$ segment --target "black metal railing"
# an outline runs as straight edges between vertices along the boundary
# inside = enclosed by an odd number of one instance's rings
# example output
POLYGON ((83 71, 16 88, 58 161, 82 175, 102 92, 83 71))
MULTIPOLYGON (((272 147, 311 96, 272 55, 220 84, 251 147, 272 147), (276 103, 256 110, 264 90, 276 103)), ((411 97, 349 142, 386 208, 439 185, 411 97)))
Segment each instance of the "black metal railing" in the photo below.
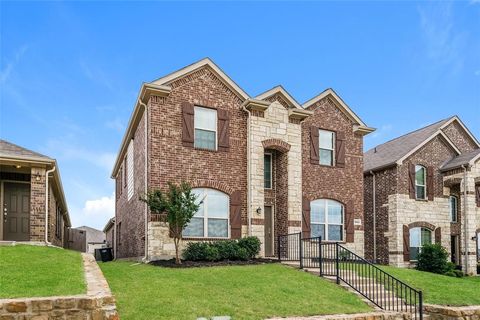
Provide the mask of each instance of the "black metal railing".
POLYGON ((338 242, 322 242, 321 237, 302 237, 301 233, 277 236, 277 252, 279 261, 298 261, 300 268, 319 269, 319 276, 335 277, 337 283, 343 282, 364 297, 383 310, 405 312, 411 312, 415 319, 423 320, 423 299, 422 292, 413 288, 407 284, 356 254, 338 242))

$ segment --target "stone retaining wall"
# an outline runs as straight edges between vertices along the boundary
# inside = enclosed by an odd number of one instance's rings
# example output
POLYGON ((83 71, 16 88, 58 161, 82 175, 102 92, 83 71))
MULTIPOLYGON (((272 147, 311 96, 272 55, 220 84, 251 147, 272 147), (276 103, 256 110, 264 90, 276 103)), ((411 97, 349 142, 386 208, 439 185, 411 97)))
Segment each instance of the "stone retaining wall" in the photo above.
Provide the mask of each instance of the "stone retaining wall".
POLYGON ((386 312, 377 312, 354 314, 339 314, 318 316, 304 317, 298 317, 276 318, 271 318, 266 320, 411 320, 413 316, 409 313, 391 312, 384 311, 386 312))
POLYGON ((480 320, 480 306, 468 306, 456 307, 437 305, 432 305, 428 304, 424 306, 424 312, 429 315, 431 320, 446 320, 444 319, 453 320, 457 319, 462 320, 480 320))
POLYGON ((116 310, 115 300, 101 271, 92 255, 88 254, 82 254, 85 273, 85 278, 87 285, 87 293, 83 295, 30 298, 0 299, 0 320, 46 320, 50 319, 59 320, 118 320, 119 316, 116 310))

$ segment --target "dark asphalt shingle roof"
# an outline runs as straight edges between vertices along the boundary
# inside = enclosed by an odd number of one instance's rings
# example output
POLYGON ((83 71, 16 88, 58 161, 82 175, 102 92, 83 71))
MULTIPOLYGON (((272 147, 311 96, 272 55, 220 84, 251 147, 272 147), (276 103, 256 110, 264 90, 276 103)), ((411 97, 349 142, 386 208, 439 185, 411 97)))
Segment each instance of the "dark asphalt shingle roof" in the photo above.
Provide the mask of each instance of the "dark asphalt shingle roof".
POLYGON ((366 172, 388 166, 393 164, 407 154, 437 131, 447 122, 453 118, 447 118, 399 137, 377 146, 364 153, 364 172, 366 172))
POLYGON ((12 143, 5 140, 0 139, 0 157, 10 158, 17 159, 35 159, 47 161, 54 161, 54 159, 39 153, 35 152, 12 143))
POLYGON ((441 170, 444 171, 452 169, 458 168, 468 163, 473 159, 480 154, 480 148, 479 148, 470 152, 464 153, 457 156, 452 159, 441 167, 441 170))

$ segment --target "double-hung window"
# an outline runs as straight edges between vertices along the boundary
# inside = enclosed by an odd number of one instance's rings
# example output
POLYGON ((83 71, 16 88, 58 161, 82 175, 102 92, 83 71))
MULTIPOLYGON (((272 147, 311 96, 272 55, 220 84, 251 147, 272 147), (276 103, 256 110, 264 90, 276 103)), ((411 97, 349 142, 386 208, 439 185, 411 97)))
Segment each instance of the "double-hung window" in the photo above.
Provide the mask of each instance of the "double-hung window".
POLYGON ((213 109, 195 106, 194 113, 194 147, 204 149, 213 150, 217 150, 217 111, 213 109))
POLYGON ((214 189, 202 188, 196 188, 191 190, 197 197, 196 202, 201 205, 198 210, 188 225, 183 232, 183 236, 187 237, 208 238, 229 238, 229 195, 214 189))
POLYGON ((449 198, 449 202, 450 216, 451 222, 457 222, 458 199, 454 196, 450 196, 449 198))
POLYGON ((416 165, 415 168, 415 187, 416 199, 426 199, 426 168, 420 165, 416 165))
POLYGON ((335 133, 331 131, 321 130, 320 128, 319 133, 319 156, 321 165, 333 166, 335 162, 335 133))
POLYGON ((316 237, 321 236, 322 240, 331 241, 342 241, 344 237, 343 235, 344 225, 344 206, 340 203, 336 201, 327 199, 319 199, 311 202, 311 236, 316 237))
POLYGON ((426 228, 416 227, 411 229, 410 230, 410 261, 416 261, 420 252, 421 252, 422 248, 425 244, 432 244, 432 231, 426 228))
POLYGON ((272 187, 272 154, 270 153, 265 153, 264 156, 264 188, 267 189, 271 189, 272 187))

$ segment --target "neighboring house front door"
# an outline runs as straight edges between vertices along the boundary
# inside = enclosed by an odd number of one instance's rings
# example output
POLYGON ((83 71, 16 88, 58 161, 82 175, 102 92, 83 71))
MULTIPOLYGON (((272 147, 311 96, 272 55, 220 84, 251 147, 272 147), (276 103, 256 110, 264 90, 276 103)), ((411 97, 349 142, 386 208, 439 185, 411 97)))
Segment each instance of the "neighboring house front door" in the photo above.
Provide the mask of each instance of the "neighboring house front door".
POLYGON ((3 208, 4 228, 3 232, 4 236, 4 240, 19 241, 30 241, 30 227, 29 223, 30 217, 30 188, 29 184, 19 183, 4 183, 4 201, 3 208))
POLYGON ((265 256, 272 256, 274 255, 273 248, 273 216, 272 207, 270 206, 265 206, 264 210, 265 220, 264 228, 265 236, 265 256))

